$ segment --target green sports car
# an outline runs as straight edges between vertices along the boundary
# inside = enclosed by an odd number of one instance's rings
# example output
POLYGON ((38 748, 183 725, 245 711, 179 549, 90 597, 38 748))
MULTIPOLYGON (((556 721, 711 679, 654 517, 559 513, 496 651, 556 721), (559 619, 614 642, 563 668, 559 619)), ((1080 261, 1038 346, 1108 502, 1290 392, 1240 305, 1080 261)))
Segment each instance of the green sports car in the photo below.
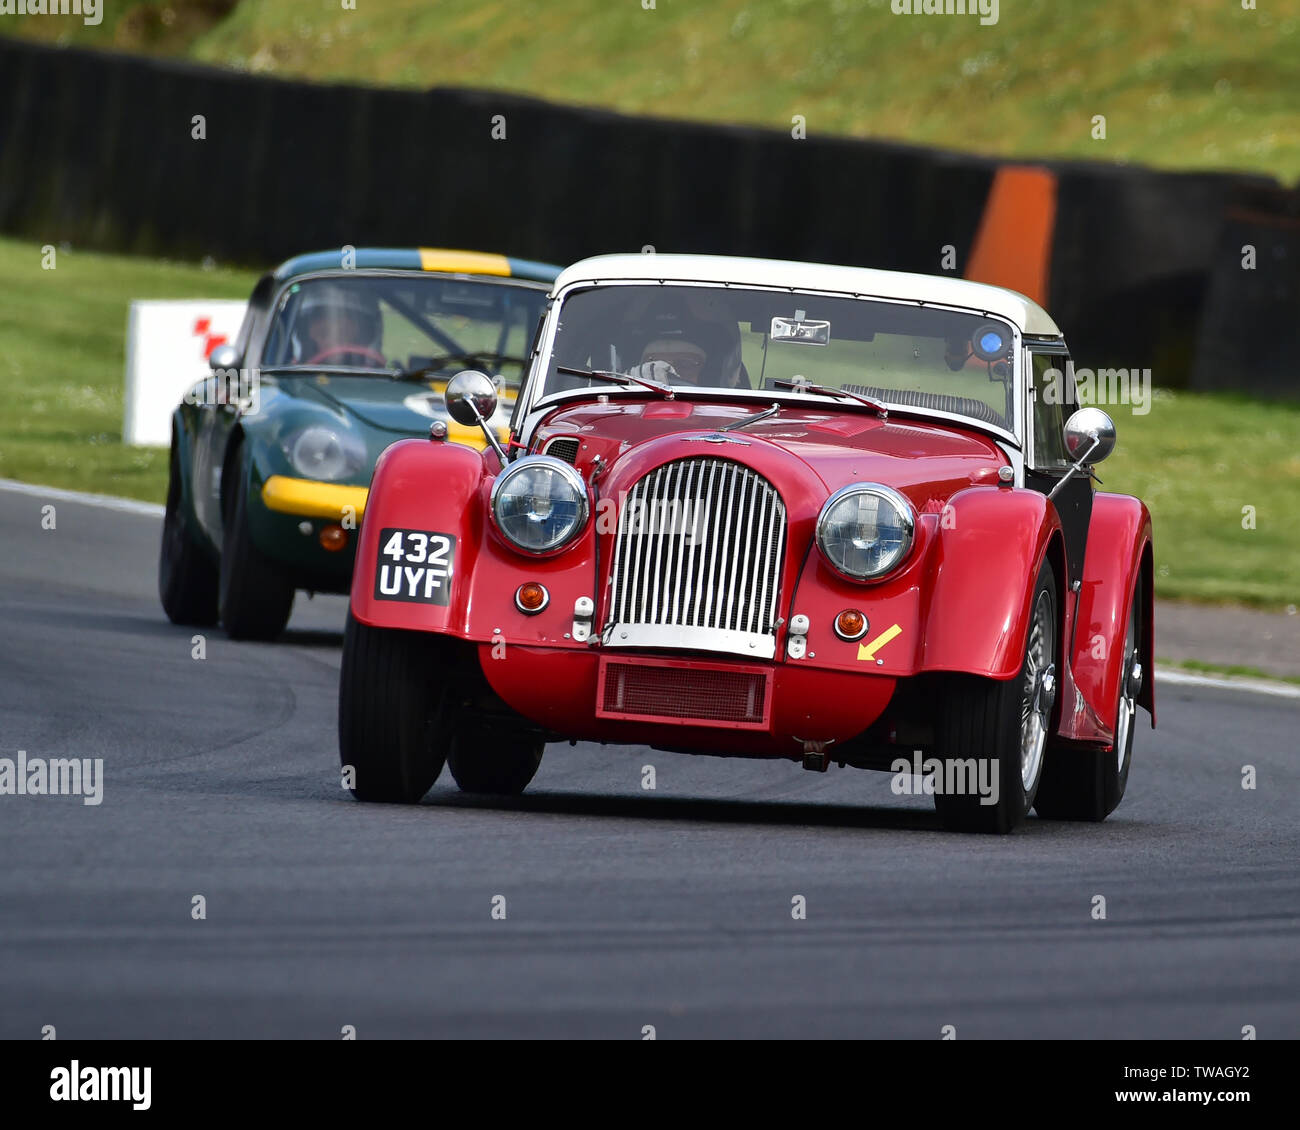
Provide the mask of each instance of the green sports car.
POLYGON ((262 277, 255 286, 236 342, 212 350, 212 374, 189 391, 172 416, 169 483, 159 562, 159 592, 167 617, 177 624, 208 626, 220 621, 233 639, 272 639, 284 629, 297 589, 346 594, 373 466, 381 451, 396 440, 427 434, 434 421, 444 421, 449 437, 481 448, 486 440, 479 428, 465 428, 446 417, 442 394, 447 378, 468 367, 492 374, 506 402, 493 424, 502 436, 557 266, 489 254, 435 249, 348 249, 297 256, 262 277))

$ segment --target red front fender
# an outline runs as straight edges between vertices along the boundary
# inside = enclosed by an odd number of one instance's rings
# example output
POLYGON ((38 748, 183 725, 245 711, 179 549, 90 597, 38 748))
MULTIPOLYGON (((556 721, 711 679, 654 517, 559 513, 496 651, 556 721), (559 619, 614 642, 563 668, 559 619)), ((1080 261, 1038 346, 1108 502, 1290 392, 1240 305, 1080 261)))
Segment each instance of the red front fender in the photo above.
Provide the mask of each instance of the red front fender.
POLYGON ((1052 554, 1058 585, 1058 606, 1065 612, 1059 589, 1064 579, 1063 546, 1059 517, 1044 495, 1030 490, 976 487, 954 494, 939 519, 939 535, 930 555, 928 597, 920 609, 923 620, 920 670, 966 672, 1002 679, 1015 676, 1022 666, 1035 579, 1046 555, 1052 554))
POLYGON ((584 650, 587 645, 573 637, 576 599, 595 596, 596 556, 595 521, 561 554, 539 559, 509 548, 489 526, 489 493, 497 472, 495 456, 458 444, 412 440, 390 445, 377 462, 362 524, 351 591, 351 613, 366 625, 434 632, 480 642, 497 640, 584 650), (538 615, 524 615, 513 602, 516 590, 523 580, 543 583, 550 595, 550 603, 538 615), (395 531, 413 531, 425 536, 415 540, 403 534, 402 574, 397 592, 384 593, 397 579, 393 571, 397 565, 389 551, 395 531), (436 541, 445 574, 430 583, 425 557, 436 541))
MULTIPOLYGON (((1142 606, 1139 610, 1140 658, 1146 675, 1137 701, 1151 713, 1153 727, 1155 723, 1152 544, 1152 521, 1146 506, 1138 499, 1122 495, 1099 492, 1094 497, 1081 586, 1072 661, 1076 685, 1104 726, 1103 740, 1113 740, 1112 725, 1117 715, 1124 641, 1134 586, 1141 579, 1142 606)), ((1071 736, 1083 739, 1096 736, 1082 733, 1071 736)))
POLYGON ((476 503, 489 475, 482 454, 462 444, 411 439, 393 444, 383 452, 376 463, 360 533, 350 597, 352 615, 370 626, 445 631, 464 620, 468 588, 455 582, 471 572, 482 532, 482 507, 476 503), (382 555, 384 530, 396 529, 420 531, 451 539, 444 556, 446 577, 437 579, 446 588, 447 602, 443 604, 376 598, 377 574, 386 562, 382 555))

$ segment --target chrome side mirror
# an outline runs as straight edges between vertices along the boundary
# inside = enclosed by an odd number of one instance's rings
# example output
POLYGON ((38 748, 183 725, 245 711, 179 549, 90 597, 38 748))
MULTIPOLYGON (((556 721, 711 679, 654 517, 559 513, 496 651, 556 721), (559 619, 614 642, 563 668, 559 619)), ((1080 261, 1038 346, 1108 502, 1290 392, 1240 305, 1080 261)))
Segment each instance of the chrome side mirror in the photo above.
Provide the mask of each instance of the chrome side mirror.
POLYGON ((209 355, 210 368, 215 372, 228 370, 239 369, 242 358, 238 350, 233 344, 222 344, 214 348, 209 355))
POLYGON ((507 461, 506 455, 489 422, 498 408, 498 397, 496 385, 489 376, 480 371, 466 369, 452 377, 445 388, 444 401, 449 415, 458 423, 464 426, 479 426, 504 467, 507 461))
POLYGON ((1113 421, 1107 413, 1097 407, 1086 407, 1076 410, 1067 420, 1064 430, 1065 445, 1069 456, 1077 462, 1093 464, 1100 463, 1112 453, 1116 442, 1116 429, 1113 421))
POLYGON ((445 401, 447 411, 455 421, 465 426, 482 425, 495 414, 498 404, 497 389, 489 376, 477 370, 465 370, 453 376, 446 386, 445 401))
POLYGON ((1087 407, 1076 410, 1069 418, 1064 426, 1064 440, 1067 452, 1074 462, 1048 494, 1049 500, 1054 498, 1069 480, 1077 474, 1082 473, 1100 482, 1087 468, 1090 464, 1099 463, 1109 456, 1114 448, 1116 440, 1115 424, 1108 414, 1096 407, 1087 407))

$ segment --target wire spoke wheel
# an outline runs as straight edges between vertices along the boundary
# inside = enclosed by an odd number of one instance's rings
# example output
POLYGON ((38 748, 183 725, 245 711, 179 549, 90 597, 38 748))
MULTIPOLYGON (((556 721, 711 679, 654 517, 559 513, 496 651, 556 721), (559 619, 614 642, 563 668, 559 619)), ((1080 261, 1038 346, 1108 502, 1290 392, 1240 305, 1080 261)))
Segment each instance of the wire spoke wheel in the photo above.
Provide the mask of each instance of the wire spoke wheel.
POLYGON ((1022 786, 1026 792, 1031 792, 1040 774, 1055 694, 1055 669, 1052 652, 1054 641, 1053 609, 1049 592, 1041 592, 1037 599, 1031 624, 1022 679, 1020 765, 1022 786))
POLYGON ((1137 607, 1135 601, 1130 612, 1121 673, 1119 710, 1115 735, 1116 770, 1121 773, 1125 767, 1125 762, 1131 753, 1131 736, 1137 708, 1137 696, 1140 691, 1143 670, 1138 660, 1137 637, 1137 607))
POLYGON ((1048 745, 1035 808, 1041 818, 1101 822, 1118 806, 1125 792, 1131 763, 1137 708, 1146 674, 1141 661, 1143 650, 1141 616, 1143 588, 1139 582, 1130 597, 1126 631, 1117 676, 1117 695, 1112 747, 1104 748, 1098 744, 1083 748, 1071 744, 1048 745))

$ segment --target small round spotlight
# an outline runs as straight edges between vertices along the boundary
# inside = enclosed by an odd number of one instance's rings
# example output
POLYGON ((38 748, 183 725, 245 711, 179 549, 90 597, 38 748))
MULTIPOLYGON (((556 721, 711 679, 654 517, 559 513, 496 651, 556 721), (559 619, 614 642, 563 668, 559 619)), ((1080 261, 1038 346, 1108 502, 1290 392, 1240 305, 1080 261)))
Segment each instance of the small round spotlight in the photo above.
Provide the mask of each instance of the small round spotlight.
POLYGON ((1011 344, 1010 337, 1005 327, 997 323, 988 322, 979 326, 971 337, 972 350, 975 356, 984 362, 992 362, 1004 359, 1008 352, 1011 344))

